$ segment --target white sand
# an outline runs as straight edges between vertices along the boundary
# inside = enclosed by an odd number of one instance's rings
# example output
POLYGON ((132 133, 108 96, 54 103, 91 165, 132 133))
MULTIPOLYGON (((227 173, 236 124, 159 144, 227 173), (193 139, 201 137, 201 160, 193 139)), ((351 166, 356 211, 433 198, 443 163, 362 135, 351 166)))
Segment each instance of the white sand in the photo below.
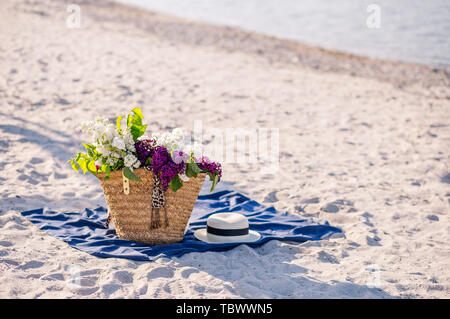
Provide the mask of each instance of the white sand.
POLYGON ((330 53, 287 43, 267 49, 276 40, 227 29, 191 23, 99 1, 84 1, 82 7, 82 29, 66 28, 66 4, 62 1, 0 1, 0 199, 0 297, 7 298, 180 298, 215 297, 220 298, 261 297, 284 298, 391 298, 441 298, 450 296, 450 227, 449 218, 450 94, 448 73, 412 65, 383 62, 330 53), (224 179, 247 192, 251 198, 277 208, 321 220, 343 229, 345 237, 300 244, 272 241, 257 250, 242 246, 226 252, 189 253, 179 258, 161 258, 154 262, 137 262, 120 259, 100 259, 76 250, 33 226, 20 212, 45 206, 58 210, 72 211, 106 204, 96 177, 76 175, 66 162, 81 146, 79 122, 106 113, 112 118, 125 113, 133 106, 141 106, 151 129, 158 131, 177 126, 192 130, 194 119, 203 120, 203 126, 220 128, 261 127, 280 129, 280 172, 275 176, 259 174, 260 165, 224 164, 224 179), (299 52, 293 58, 289 52, 299 52))

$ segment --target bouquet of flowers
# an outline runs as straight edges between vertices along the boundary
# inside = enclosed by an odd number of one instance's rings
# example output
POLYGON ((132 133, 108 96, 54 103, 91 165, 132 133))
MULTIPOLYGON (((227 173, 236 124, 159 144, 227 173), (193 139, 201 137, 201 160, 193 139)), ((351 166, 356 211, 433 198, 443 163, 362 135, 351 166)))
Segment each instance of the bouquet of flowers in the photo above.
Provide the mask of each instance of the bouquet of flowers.
POLYGON ((93 121, 84 121, 81 126, 82 131, 91 138, 90 143, 82 143, 87 152, 77 154, 69 162, 78 173, 81 169, 84 175, 87 172, 94 174, 105 173, 107 180, 112 171, 121 170, 126 178, 136 181, 141 181, 132 171, 137 168, 144 167, 151 171, 160 181, 163 192, 170 188, 175 192, 183 186, 183 181, 187 181, 191 178, 196 178, 199 173, 206 173, 212 182, 211 192, 220 180, 222 173, 221 164, 211 161, 196 150, 196 145, 183 145, 183 129, 177 128, 169 133, 154 133, 149 137, 145 135, 148 126, 142 122, 143 118, 142 112, 139 108, 135 108, 125 117, 119 115, 115 125, 105 118, 98 117, 93 121))

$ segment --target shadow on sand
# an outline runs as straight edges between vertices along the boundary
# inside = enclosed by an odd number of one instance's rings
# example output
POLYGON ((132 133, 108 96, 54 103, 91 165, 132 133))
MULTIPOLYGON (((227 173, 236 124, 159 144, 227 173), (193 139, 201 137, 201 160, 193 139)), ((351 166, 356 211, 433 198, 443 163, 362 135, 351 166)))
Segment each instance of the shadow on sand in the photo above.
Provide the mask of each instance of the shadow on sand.
MULTIPOLYGON (((233 284, 233 286, 224 283, 225 289, 243 298, 374 298, 378 299, 391 298, 397 298, 380 289, 358 284, 333 280, 329 284, 314 278, 314 271, 298 265, 300 258, 295 254, 300 254, 302 250, 298 243, 288 243, 284 245, 279 241, 273 240, 258 248, 251 248, 246 245, 242 245, 232 250, 220 253, 214 252, 192 253, 176 258, 176 267, 183 267, 182 276, 186 278, 196 273, 205 272, 212 276, 210 286, 216 278, 233 284)), ((365 277, 370 278, 371 274, 367 272, 365 277)), ((334 267, 340 267, 337 263, 334 267)), ((200 291, 205 288, 199 287, 200 291)), ((322 263, 318 258, 317 262, 322 263)))

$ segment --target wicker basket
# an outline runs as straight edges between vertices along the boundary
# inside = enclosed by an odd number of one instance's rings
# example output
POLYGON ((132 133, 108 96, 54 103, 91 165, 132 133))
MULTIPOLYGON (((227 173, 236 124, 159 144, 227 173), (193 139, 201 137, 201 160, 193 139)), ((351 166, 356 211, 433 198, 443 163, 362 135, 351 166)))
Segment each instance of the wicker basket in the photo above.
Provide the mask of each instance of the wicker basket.
MULTIPOLYGON (((124 194, 123 178, 122 171, 112 171, 109 179, 105 180, 105 174, 99 174, 99 179, 109 208, 109 212, 116 228, 116 232, 120 238, 153 245, 165 244, 179 242, 183 239, 184 233, 193 208, 205 178, 206 174, 200 174, 195 178, 191 178, 188 182, 184 182, 182 187, 175 192, 169 188, 164 194, 165 198, 168 226, 161 222, 161 227, 151 229, 152 201, 152 194, 154 182, 153 174, 144 168, 134 169, 135 175, 140 178, 142 182, 129 180, 129 194, 124 194)), ((164 208, 158 215, 164 217, 164 208)))

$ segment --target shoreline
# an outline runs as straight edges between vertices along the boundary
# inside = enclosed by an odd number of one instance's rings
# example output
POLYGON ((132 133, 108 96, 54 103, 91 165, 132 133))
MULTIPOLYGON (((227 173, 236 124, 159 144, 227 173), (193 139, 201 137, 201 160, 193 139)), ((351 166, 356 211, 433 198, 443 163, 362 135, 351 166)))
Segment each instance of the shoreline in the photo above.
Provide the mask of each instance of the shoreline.
MULTIPOLYGON (((265 58, 269 61, 307 67, 313 70, 340 73, 355 76, 367 77, 389 82, 398 86, 418 84, 428 87, 435 85, 450 86, 450 67, 437 67, 419 63, 384 59, 359 55, 342 51, 328 49, 317 46, 302 43, 297 41, 245 30, 238 27, 221 26, 156 12, 130 4, 119 3, 107 0, 111 8, 99 7, 107 10, 114 9, 118 11, 113 19, 118 18, 125 23, 130 23, 157 36, 176 42, 181 42, 193 46, 210 46, 230 52, 241 52, 265 58), (153 21, 138 19, 147 19, 151 17, 153 21), (392 74, 385 74, 388 70, 392 74)), ((100 22, 103 17, 97 16, 100 22)))
POLYGON ((284 41, 299 45, 304 48, 318 50, 333 55, 342 55, 341 58, 352 57, 374 60, 381 62, 386 62, 395 63, 416 65, 436 70, 450 71, 450 64, 428 63, 417 61, 406 60, 391 58, 386 58, 378 57, 374 55, 370 55, 354 53, 345 49, 339 49, 302 41, 294 38, 284 37, 281 35, 274 35, 269 33, 250 30, 240 26, 230 26, 219 22, 205 21, 187 17, 181 15, 177 15, 155 10, 130 2, 131 3, 111 0, 114 3, 138 10, 143 10, 154 15, 158 15, 187 24, 198 24, 204 27, 209 27, 224 28, 234 30, 235 34, 244 33, 262 36, 267 38, 267 40, 284 41))

